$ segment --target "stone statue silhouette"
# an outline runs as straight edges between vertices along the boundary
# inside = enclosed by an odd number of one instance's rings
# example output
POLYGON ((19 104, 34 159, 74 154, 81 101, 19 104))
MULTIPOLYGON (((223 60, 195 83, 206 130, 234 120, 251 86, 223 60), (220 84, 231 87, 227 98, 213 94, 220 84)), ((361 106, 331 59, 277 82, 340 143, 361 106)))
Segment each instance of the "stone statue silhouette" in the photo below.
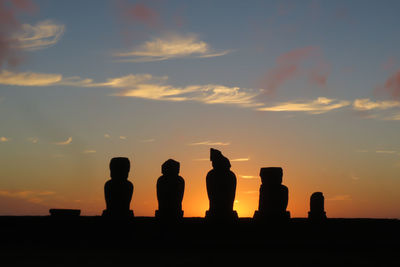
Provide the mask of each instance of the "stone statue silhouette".
POLYGON ((228 159, 222 155, 222 153, 218 150, 211 148, 210 151, 210 159, 212 163, 213 169, 209 171, 206 178, 207 190, 209 201, 209 209, 206 213, 206 218, 212 220, 225 220, 227 221, 237 219, 237 212, 233 210, 234 198, 235 200, 236 183, 237 183, 235 174, 230 169, 231 165, 228 159))
POLYGON ((182 201, 184 193, 185 185, 184 179, 179 175, 180 167, 180 163, 172 159, 168 159, 165 163, 162 164, 162 176, 158 178, 157 183, 157 196, 159 209, 158 209, 155 214, 158 219, 173 220, 181 219, 183 216, 182 205, 182 201))
POLYGON ((282 168, 278 167, 268 167, 266 168, 261 168, 260 173, 262 183, 260 187, 259 204, 259 209, 254 213, 254 218, 264 220, 264 219, 277 220, 286 219, 290 218, 290 213, 286 210, 288 203, 288 188, 282 184, 282 179, 283 173, 282 168))
POLYGON ((325 220, 327 217, 326 218, 326 213, 324 209, 324 197, 322 192, 315 192, 311 195, 310 200, 310 210, 308 214, 308 217, 310 220, 317 221, 325 220))
POLYGON ((128 177, 130 169, 130 162, 128 158, 121 157, 117 157, 111 159, 109 167, 110 167, 110 172, 111 180, 108 180, 105 184, 104 189, 106 205, 106 210, 103 211, 103 216, 118 218, 131 217, 133 216, 133 212, 130 208, 130 204, 134 188, 132 183, 128 181, 128 177))

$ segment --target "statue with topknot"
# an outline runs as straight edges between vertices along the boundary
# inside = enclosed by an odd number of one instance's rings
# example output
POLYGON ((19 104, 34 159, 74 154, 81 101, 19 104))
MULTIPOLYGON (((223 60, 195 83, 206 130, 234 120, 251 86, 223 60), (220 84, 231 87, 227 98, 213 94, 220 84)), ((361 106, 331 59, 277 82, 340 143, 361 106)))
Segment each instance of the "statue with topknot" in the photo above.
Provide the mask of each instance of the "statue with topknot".
POLYGON ((117 157, 111 159, 109 166, 111 179, 106 182, 104 187, 104 191, 106 204, 106 210, 104 210, 102 215, 105 217, 116 218, 120 218, 118 219, 133 217, 133 212, 130 208, 130 204, 134 188, 132 183, 128 179, 130 168, 130 162, 128 158, 122 157, 117 157))
POLYGON ((209 171, 206 178, 207 190, 209 201, 209 209, 206 213, 206 219, 210 221, 225 221, 227 222, 236 220, 238 217, 237 212, 233 210, 236 188, 236 184, 237 182, 235 174, 230 170, 231 166, 228 158, 224 157, 220 151, 212 148, 210 150, 210 160, 211 160, 213 169, 209 171))
POLYGON ((185 182, 183 178, 179 175, 180 167, 180 163, 172 159, 168 159, 167 161, 162 164, 161 170, 163 175, 157 179, 157 193, 158 205, 159 209, 155 213, 156 218, 166 221, 176 221, 182 219, 183 215, 182 204, 185 186, 185 182))

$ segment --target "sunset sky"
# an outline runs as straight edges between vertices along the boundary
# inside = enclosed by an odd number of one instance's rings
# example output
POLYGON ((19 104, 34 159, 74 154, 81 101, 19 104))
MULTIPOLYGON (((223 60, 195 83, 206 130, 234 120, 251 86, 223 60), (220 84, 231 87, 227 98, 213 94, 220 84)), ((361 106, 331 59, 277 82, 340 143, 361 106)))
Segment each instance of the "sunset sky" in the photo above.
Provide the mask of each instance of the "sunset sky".
POLYGON ((309 209, 309 196, 316 191, 324 192, 327 217, 378 217, 400 218, 400 49, 400 1, 330 1, 326 0, 292 1, 175 1, 163 0, 133 1, 123 0, 117 1, 95 0, 90 1, 0 0, 0 215, 47 215, 49 208, 80 208, 83 215, 99 215, 105 207, 103 187, 109 176, 108 164, 111 158, 117 156, 130 157, 132 167, 129 178, 135 186, 131 206, 136 216, 152 216, 157 208, 156 182, 161 173, 161 164, 171 157, 181 163, 181 174, 186 183, 183 205, 185 216, 203 216, 208 207, 205 177, 211 166, 209 150, 212 146, 229 158, 237 180, 235 207, 241 217, 251 217, 258 206, 261 167, 278 166, 283 168, 283 182, 289 189, 289 210, 293 217, 306 217, 309 209))

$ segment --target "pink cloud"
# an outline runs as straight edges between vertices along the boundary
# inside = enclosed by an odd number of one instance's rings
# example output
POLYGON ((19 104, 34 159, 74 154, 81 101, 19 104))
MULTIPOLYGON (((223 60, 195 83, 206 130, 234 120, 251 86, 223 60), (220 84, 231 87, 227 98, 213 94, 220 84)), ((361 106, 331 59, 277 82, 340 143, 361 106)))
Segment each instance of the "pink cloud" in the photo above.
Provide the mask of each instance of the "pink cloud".
POLYGON ((37 9, 33 2, 29 0, 2 0, 0 3, 0 69, 4 65, 13 66, 17 65, 21 60, 21 56, 18 50, 15 48, 17 40, 12 37, 13 33, 19 30, 21 23, 17 20, 17 15, 21 13, 32 13, 37 9))
MULTIPOLYGON (((277 57, 276 62, 276 66, 272 69, 268 71, 261 80, 261 87, 264 87, 266 90, 265 94, 274 94, 278 88, 282 86, 285 82, 296 77, 300 73, 301 69, 301 63, 306 60, 320 57, 319 48, 312 46, 304 47, 292 50, 277 57)), ((309 78, 310 82, 316 84, 320 85, 325 86, 329 71, 320 72, 322 71, 316 68, 310 70, 309 78)), ((318 61, 323 62, 321 59, 318 61)))
POLYGON ((154 9, 143 3, 130 4, 125 2, 123 2, 121 7, 122 9, 124 18, 128 20, 128 21, 139 22, 148 26, 152 28, 155 28, 160 26, 159 19, 159 13, 154 9))
POLYGON ((314 84, 321 87, 325 87, 327 84, 327 80, 330 73, 330 67, 328 63, 322 61, 316 65, 315 68, 312 68, 309 73, 308 75, 308 79, 310 84, 314 84))
POLYGON ((287 64, 298 64, 302 61, 318 53, 319 49, 320 48, 312 46, 308 46, 306 47, 300 48, 293 50, 290 51, 281 55, 277 58, 277 63, 282 65, 287 64))
POLYGON ((293 64, 282 66, 276 67, 271 70, 266 74, 265 83, 268 95, 269 94, 274 94, 276 91, 278 87, 279 87, 286 81, 293 78, 297 73, 298 69, 297 65, 293 64))
POLYGON ((390 94, 394 99, 400 99, 400 68, 397 72, 390 76, 386 81, 384 85, 383 90, 390 94))
POLYGON ((385 70, 389 70, 387 71, 393 70, 396 64, 396 59, 394 57, 390 57, 382 64, 382 68, 385 70))

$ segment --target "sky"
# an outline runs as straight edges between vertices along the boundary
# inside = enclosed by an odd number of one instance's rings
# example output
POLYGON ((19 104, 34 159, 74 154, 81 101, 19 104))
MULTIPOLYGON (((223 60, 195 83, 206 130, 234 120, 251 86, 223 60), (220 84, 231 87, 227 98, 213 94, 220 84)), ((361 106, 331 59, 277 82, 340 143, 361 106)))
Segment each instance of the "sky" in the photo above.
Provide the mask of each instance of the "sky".
POLYGON ((131 206, 136 216, 153 216, 157 207, 156 182, 161 173, 161 164, 170 158, 179 161, 186 186, 183 201, 184 216, 202 217, 209 206, 205 178, 211 167, 209 148, 217 148, 229 159, 238 180, 234 208, 241 217, 251 217, 258 208, 261 167, 279 166, 283 168, 283 184, 290 188, 288 209, 293 217, 306 217, 309 210, 309 198, 314 191, 324 192, 327 217, 400 218, 400 68, 399 1, 332 1, 324 0, 282 1, 182 1, 159 0, 139 1, 97 1, 0 0, 0 215, 47 215, 49 208, 66 208, 81 209, 83 215, 99 215, 105 207, 103 187, 109 176, 108 164, 111 158, 119 156, 128 157, 131 162, 130 181, 135 185, 131 206))

